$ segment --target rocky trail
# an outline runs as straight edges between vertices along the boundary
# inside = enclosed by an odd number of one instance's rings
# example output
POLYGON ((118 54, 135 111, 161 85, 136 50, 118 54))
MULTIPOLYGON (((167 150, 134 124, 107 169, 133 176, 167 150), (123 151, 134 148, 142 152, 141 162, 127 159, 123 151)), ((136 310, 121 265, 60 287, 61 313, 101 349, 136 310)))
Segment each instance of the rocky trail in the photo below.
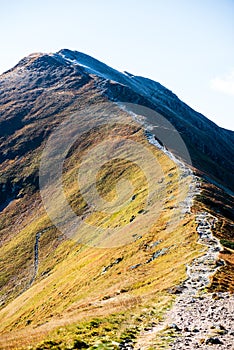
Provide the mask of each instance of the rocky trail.
MULTIPOLYGON (((147 331, 143 331, 140 335, 134 349, 143 350, 158 348, 153 345, 155 337, 161 332, 168 330, 175 332, 175 340, 167 347, 174 350, 195 349, 206 349, 210 346, 214 349, 234 349, 234 297, 227 293, 199 294, 210 282, 209 278, 223 263, 218 258, 218 254, 221 249, 220 243, 212 234, 211 228, 215 226, 217 219, 205 212, 197 215, 196 221, 198 222, 197 231, 200 237, 197 241, 208 248, 204 255, 194 260, 192 264, 187 267, 187 272, 188 278, 183 284, 181 290, 181 294, 177 299, 173 307, 166 315, 164 321, 147 331)), ((162 333, 162 337, 168 337, 162 333)))
POLYGON ((192 264, 187 266, 187 272, 188 278, 184 284, 184 288, 186 288, 186 294, 195 295, 198 290, 200 290, 208 285, 210 281, 209 277, 214 273, 215 273, 218 268, 224 264, 222 260, 218 260, 218 255, 222 248, 219 242, 219 240, 214 237, 212 233, 212 228, 214 228, 218 219, 206 212, 202 212, 196 216, 197 232, 199 236, 198 243, 207 247, 208 248, 204 255, 200 257, 195 259, 192 264))
POLYGON ((191 265, 187 266, 187 272, 188 278, 183 285, 183 290, 180 296, 175 303, 172 309, 167 315, 165 321, 165 326, 173 328, 177 336, 175 340, 169 347, 174 350, 195 349, 206 349, 210 347, 213 349, 234 349, 234 297, 228 293, 216 293, 210 294, 200 293, 210 282, 209 277, 213 275, 224 263, 223 261, 218 259, 218 255, 221 249, 222 249, 218 239, 213 236, 212 231, 218 219, 208 213, 204 212, 198 214, 196 218, 197 225, 197 230, 199 237, 198 242, 208 248, 203 256, 195 259, 191 265))
MULTIPOLYGON (((194 260, 191 264, 187 266, 187 279, 181 287, 180 294, 172 308, 165 316, 164 321, 146 331, 142 331, 139 336, 135 345, 129 344, 121 349, 147 350, 148 349, 160 349, 153 344, 156 336, 160 334, 161 338, 168 339, 170 336, 166 334, 168 330, 174 334, 169 343, 168 349, 179 350, 190 349, 188 350, 199 349, 234 349, 234 297, 228 293, 208 294, 202 293, 202 290, 209 285, 211 276, 225 263, 217 258, 222 248, 218 240, 213 236, 212 229, 214 229, 218 219, 207 212, 202 212, 197 214, 196 218, 198 238, 198 242, 204 247, 204 254, 194 260)), ((190 169, 162 146, 154 139, 153 135, 148 135, 149 142, 164 151, 180 168, 182 172, 182 176, 191 176, 193 177, 186 200, 182 204, 184 213, 190 213, 193 202, 193 198, 200 193, 199 186, 199 180, 195 177, 190 169)))
POLYGON ((173 327, 178 336, 176 337, 174 342, 170 345, 170 349, 176 350, 193 349, 225 349, 234 349, 234 298, 228 293, 216 293, 212 294, 206 294, 196 297, 189 295, 183 295, 179 298, 168 316, 168 324, 173 327))

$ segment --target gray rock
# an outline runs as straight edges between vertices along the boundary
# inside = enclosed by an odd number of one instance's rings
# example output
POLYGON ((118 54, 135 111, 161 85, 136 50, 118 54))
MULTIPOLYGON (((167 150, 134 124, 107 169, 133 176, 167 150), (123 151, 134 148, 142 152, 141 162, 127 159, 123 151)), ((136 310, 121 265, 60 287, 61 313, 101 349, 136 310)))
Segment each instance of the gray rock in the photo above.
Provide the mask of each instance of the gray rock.
POLYGON ((223 345, 223 342, 218 338, 211 337, 206 340, 206 345, 210 345, 211 343, 211 345, 218 344, 223 345))

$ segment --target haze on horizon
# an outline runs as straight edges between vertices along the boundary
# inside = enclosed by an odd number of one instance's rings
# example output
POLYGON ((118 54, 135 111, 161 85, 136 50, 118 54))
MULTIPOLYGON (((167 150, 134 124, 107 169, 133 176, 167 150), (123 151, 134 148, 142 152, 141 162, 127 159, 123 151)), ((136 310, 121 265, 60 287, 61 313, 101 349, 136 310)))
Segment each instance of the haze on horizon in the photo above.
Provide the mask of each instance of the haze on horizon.
POLYGON ((173 91, 177 96, 196 110, 200 112, 220 126, 234 130, 234 23, 234 2, 230 0, 199 0, 195 1, 177 0, 126 0, 113 1, 103 0, 97 1, 93 0, 81 1, 69 0, 65 2, 61 0, 41 0, 40 2, 25 0, 20 1, 10 0, 6 2, 0 1, 0 7, 2 16, 0 27, 2 35, 0 39, 0 74, 12 67, 23 57, 34 52, 55 52, 63 48, 80 51, 90 55, 121 71, 125 70, 135 75, 140 75, 157 81, 173 91))

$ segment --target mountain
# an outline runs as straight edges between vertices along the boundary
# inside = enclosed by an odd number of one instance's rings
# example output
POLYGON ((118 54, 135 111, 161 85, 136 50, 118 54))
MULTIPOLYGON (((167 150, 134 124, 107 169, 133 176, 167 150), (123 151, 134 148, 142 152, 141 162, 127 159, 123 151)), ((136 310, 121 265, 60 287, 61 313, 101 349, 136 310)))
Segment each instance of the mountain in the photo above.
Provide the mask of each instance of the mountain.
MULTIPOLYGON (((34 89, 34 100, 41 94, 43 89, 55 86, 59 80, 69 75, 69 81, 66 86, 67 89, 78 88, 88 82, 84 79, 89 79, 93 75, 101 79, 98 82, 98 86, 110 99, 123 102, 137 103, 155 110, 172 123, 172 124, 181 135, 190 153, 193 165, 218 182, 223 184, 232 190, 234 185, 232 174, 234 166, 233 162, 234 138, 234 132, 220 128, 201 114, 196 112, 177 98, 177 96, 157 82, 125 72, 121 73, 113 69, 93 58, 89 56, 79 52, 67 50, 62 50, 57 53, 48 55, 40 54, 32 55, 20 61, 18 65, 11 70, 2 75, 1 89, 7 93, 8 89, 5 84, 10 87, 13 84, 18 86, 18 90, 22 93, 29 83, 30 89, 34 89), (25 69, 29 72, 26 78, 22 76, 25 69)), ((10 128, 9 119, 2 126, 5 133, 10 128)), ((161 134, 161 130, 154 128, 153 131, 160 140, 161 134)), ((16 117, 18 124, 20 122, 22 114, 16 117)), ((28 113, 30 106, 29 105, 27 110, 19 113, 28 113)), ((170 138, 166 140, 171 147, 170 138)), ((179 150, 174 149, 175 152, 179 150)))
MULTIPOLYGON (((173 334, 179 332, 178 342, 173 345, 175 349, 184 349, 186 342, 192 341, 191 350, 204 341, 208 345, 212 337, 202 322, 197 336, 192 338, 193 330, 183 330, 178 314, 188 318, 186 311, 192 304, 201 319, 212 321, 212 317, 202 309, 202 299, 207 311, 211 306, 218 323, 226 325, 227 330, 216 334, 226 345, 231 344, 231 308, 221 312, 223 298, 232 303, 233 283, 233 208, 234 132, 220 128, 184 103, 172 92, 157 82, 125 72, 120 72, 89 56, 76 51, 62 50, 53 54, 36 53, 24 58, 14 67, 0 76, 0 264, 1 335, 0 349, 66 349, 85 348, 112 349, 153 348, 160 349, 165 347, 168 341, 173 342, 173 334), (176 321, 177 328, 167 326, 167 317, 176 321), (173 314, 167 315, 169 308, 173 314), (176 318, 173 309, 178 311, 176 318)), ((195 317, 188 322, 197 322, 195 317)))

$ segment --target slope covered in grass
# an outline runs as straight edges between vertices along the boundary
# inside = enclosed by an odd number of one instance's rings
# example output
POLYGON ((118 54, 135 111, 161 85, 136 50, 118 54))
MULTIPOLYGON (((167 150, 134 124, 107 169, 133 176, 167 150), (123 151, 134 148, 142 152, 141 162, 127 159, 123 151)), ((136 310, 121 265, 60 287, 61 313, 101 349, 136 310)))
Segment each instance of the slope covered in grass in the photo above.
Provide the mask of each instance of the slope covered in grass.
MULTIPOLYGON (((99 317, 101 323, 108 322, 113 338, 118 339, 139 321, 135 320, 129 324, 130 314, 147 316, 146 308, 157 303, 159 316, 167 303, 171 302, 173 298, 167 291, 174 285, 182 282, 185 277, 185 264, 199 253, 199 247, 196 242, 195 224, 190 215, 182 216, 180 204, 186 198, 191 180, 190 176, 182 178, 181 170, 164 153, 148 143, 143 131, 134 125, 126 127, 117 125, 110 130, 106 128, 93 131, 79 141, 69 155, 64 166, 64 189, 71 206, 78 215, 86 215, 86 219, 94 226, 113 227, 117 225, 127 229, 131 221, 140 220, 142 231, 136 229, 130 243, 115 247, 105 248, 87 246, 63 235, 54 227, 47 216, 41 203, 36 189, 31 189, 31 193, 15 200, 4 210, 4 218, 8 218, 11 230, 1 248, 4 275, 2 275, 4 300, 1 312, 1 343, 3 347, 7 344, 14 347, 16 343, 26 345, 25 334, 29 335, 28 343, 38 341, 58 326, 82 322, 87 319, 88 324, 93 317, 99 317), (107 137, 120 137, 134 140, 150 150, 159 163, 165 178, 158 177, 151 189, 156 192, 152 199, 156 205, 151 204, 147 210, 158 209, 160 214, 155 221, 149 222, 144 211, 148 188, 148 184, 142 170, 134 164, 124 160, 125 154, 118 160, 108 162, 100 169, 97 180, 99 194, 110 201, 117 196, 116 185, 122 178, 131 181, 133 188, 133 196, 118 212, 105 217, 96 211, 87 210, 87 205, 82 198, 76 179, 77 171, 84 153, 107 137), (18 201, 18 205, 27 204, 25 214, 15 233, 14 229, 15 201, 18 201), (34 273, 34 250, 35 240, 37 232, 42 232, 39 243, 39 265, 35 280, 31 280, 34 273), (163 207, 157 207, 157 199, 163 197, 163 207), (113 324, 120 321, 122 325, 117 330, 113 324), (32 205, 38 200, 36 208, 32 205), (162 251, 166 252, 163 254, 154 254, 162 251)), ((83 337, 91 344, 96 342, 100 334, 84 332, 83 337)), ((126 122, 129 117, 125 112, 119 110, 126 122)), ((14 174, 14 163, 10 172, 14 174)), ((153 165, 145 163, 145 167, 153 165)))

